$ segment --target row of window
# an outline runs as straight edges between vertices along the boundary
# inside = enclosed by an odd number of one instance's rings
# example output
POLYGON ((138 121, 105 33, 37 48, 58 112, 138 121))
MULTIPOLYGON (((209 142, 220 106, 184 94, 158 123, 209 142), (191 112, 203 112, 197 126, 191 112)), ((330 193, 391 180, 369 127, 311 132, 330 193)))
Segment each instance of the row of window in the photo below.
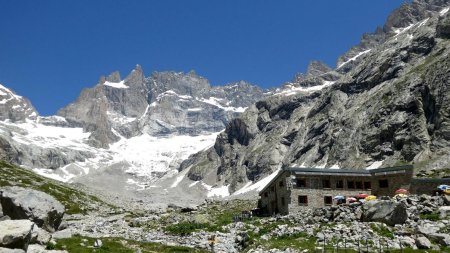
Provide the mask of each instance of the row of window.
MULTIPOLYGON (((370 190, 372 186, 370 181, 362 181, 350 180, 346 180, 348 190, 349 189, 363 189, 370 190)), ((307 180, 305 179, 297 179, 296 182, 296 186, 300 188, 307 188, 305 187, 314 188, 319 188, 318 186, 318 182, 314 181, 313 182, 312 181, 310 186, 307 185, 307 180)), ((331 180, 327 179, 323 179, 322 182, 322 188, 332 188, 331 185, 331 180)), ((387 179, 381 179, 383 180, 379 180, 379 187, 382 188, 388 188, 389 184, 387 179)), ((344 187, 344 180, 336 180, 335 183, 335 188, 338 189, 343 189, 344 187)))
MULTIPOLYGON (((303 206, 307 206, 308 204, 308 196, 304 195, 300 195, 299 197, 298 195, 298 204, 303 206)), ((333 200, 332 196, 324 196, 324 204, 327 205, 332 205, 333 201, 333 200)))
MULTIPOLYGON (((346 180, 347 185, 347 189, 371 190, 371 181, 362 181, 346 180)), ((296 186, 299 188, 308 188, 307 181, 308 180, 300 178, 301 179, 296 179, 296 186)), ((379 188, 389 188, 389 183, 387 179, 382 179, 378 181, 379 185, 379 188)), ((327 179, 322 179, 322 188, 327 189, 331 189, 331 180, 327 179)), ((335 180, 335 189, 344 189, 344 180, 335 180)), ((315 178, 313 183, 308 187, 315 189, 319 188, 315 178)), ((278 186, 283 187, 284 186, 284 182, 280 181, 278 186)), ((272 186, 270 189, 271 193, 275 191, 275 186, 272 186)), ((264 192, 264 197, 268 197, 268 191, 264 192)), ((299 202, 300 204, 300 199, 299 202)))

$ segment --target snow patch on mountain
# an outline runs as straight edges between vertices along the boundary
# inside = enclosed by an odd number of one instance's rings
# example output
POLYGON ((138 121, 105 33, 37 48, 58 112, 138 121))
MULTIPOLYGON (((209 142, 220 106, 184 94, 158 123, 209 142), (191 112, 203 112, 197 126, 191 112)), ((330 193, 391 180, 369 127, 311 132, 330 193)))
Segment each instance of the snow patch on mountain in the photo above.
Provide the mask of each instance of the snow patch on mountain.
POLYGON ((371 165, 366 168, 366 170, 370 170, 379 168, 383 163, 385 161, 375 161, 375 162, 371 164, 371 165))
POLYGON ((226 111, 241 112, 243 112, 248 108, 244 107, 236 107, 224 106, 220 104, 220 101, 224 100, 222 98, 210 97, 208 99, 202 98, 198 99, 198 101, 212 105, 217 107, 226 111))
POLYGON ((107 111, 107 114, 110 120, 113 122, 121 124, 126 124, 132 122, 136 120, 136 118, 132 117, 127 117, 123 115, 113 111, 107 111))
POLYGON ((21 96, 17 95, 13 92, 1 84, 0 85, 0 96, 7 97, 0 100, 0 104, 5 104, 9 101, 14 100, 21 100, 24 98, 21 96))
POLYGON ((171 184, 170 188, 174 188, 178 186, 178 185, 185 177, 188 172, 188 170, 186 170, 181 172, 180 172, 178 176, 176 178, 172 185, 171 184))
POLYGON ((106 81, 103 83, 105 86, 109 86, 114 88, 125 89, 130 88, 126 85, 125 84, 124 80, 123 80, 118 83, 106 81))
POLYGON ((400 28, 396 28, 393 32, 397 35, 394 36, 400 35, 399 34, 403 33, 408 30, 412 28, 415 24, 411 24, 405 27, 400 28))
POLYGON ((342 63, 338 66, 338 69, 345 65, 346 64, 350 62, 354 61, 361 56, 370 52, 372 50, 370 49, 363 51, 358 53, 358 54, 353 57, 342 63))
POLYGON ((262 179, 258 181, 253 183, 251 182, 249 182, 240 189, 232 194, 234 195, 238 195, 252 191, 256 191, 259 192, 271 182, 278 174, 281 170, 280 169, 275 171, 274 172, 262 179))
POLYGON ((218 133, 195 136, 181 135, 177 135, 166 137, 155 137, 145 134, 128 139, 124 138, 112 145, 109 150, 114 153, 113 163, 126 161, 130 166, 127 172, 140 177, 145 177, 151 180, 155 179, 155 174, 167 172, 169 168, 174 168, 180 163, 192 154, 211 147, 214 143, 218 133))
POLYGON ((336 82, 332 81, 324 81, 322 85, 318 85, 310 87, 301 87, 303 86, 296 87, 291 83, 287 85, 282 89, 277 89, 275 94, 272 95, 276 96, 281 95, 285 96, 289 96, 294 95, 300 92, 307 93, 308 93, 321 90, 327 87, 332 85, 336 82))
MULTIPOLYGON (((205 183, 202 181, 201 180, 200 183, 207 191, 207 197, 226 197, 230 195, 228 187, 230 186, 226 185, 219 187, 214 187, 205 183)), ((192 186, 195 185, 193 182, 192 186)), ((195 181, 198 182, 199 182, 199 181, 195 181)))
POLYGON ((49 148, 68 147, 77 150, 88 150, 92 151, 95 149, 84 143, 90 135, 90 133, 83 132, 83 128, 68 128, 44 125, 31 120, 27 120, 22 123, 13 123, 6 121, 0 122, 0 128, 8 129, 12 129, 12 138, 17 142, 26 145, 35 145, 44 148, 49 148))
POLYGON ((211 188, 207 194, 207 197, 226 197, 230 195, 228 187, 230 186, 226 185, 223 185, 225 186, 211 188))
POLYGON ((182 95, 178 94, 174 91, 173 90, 169 90, 167 91, 166 91, 162 93, 157 96, 157 101, 160 101, 161 98, 168 96, 176 96, 182 99, 192 99, 192 96, 186 95, 182 95))

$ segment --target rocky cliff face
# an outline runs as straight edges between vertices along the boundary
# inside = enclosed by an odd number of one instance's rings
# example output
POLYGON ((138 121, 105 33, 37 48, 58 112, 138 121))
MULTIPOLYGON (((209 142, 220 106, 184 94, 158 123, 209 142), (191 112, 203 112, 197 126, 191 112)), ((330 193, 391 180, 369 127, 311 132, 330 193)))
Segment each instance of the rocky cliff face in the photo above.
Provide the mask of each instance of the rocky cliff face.
POLYGON ((337 64, 337 72, 345 73, 351 70, 360 60, 359 56, 363 55, 372 49, 386 42, 390 38, 410 28, 412 25, 431 17, 443 9, 449 6, 449 2, 446 0, 414 0, 409 3, 405 3, 390 14, 387 19, 383 27, 379 27, 372 33, 364 33, 359 44, 353 47, 339 58, 337 64))
POLYGON ((138 65, 124 80, 120 80, 119 72, 115 72, 106 78, 101 77, 99 82, 95 87, 83 90, 79 98, 73 103, 59 111, 58 115, 64 117, 75 126, 82 126, 86 132, 92 132, 90 139, 93 146, 104 148, 115 142, 122 136, 128 138, 144 133, 154 136, 165 136, 171 134, 182 134, 195 135, 221 131, 229 120, 245 110, 247 106, 263 97, 263 91, 257 87, 244 82, 230 84, 223 86, 211 87, 208 81, 192 72, 186 74, 171 72, 154 72, 151 77, 145 78, 141 67, 138 65))
POLYGON ((27 118, 31 118, 35 119, 38 115, 36 111, 29 101, 29 100, 21 96, 15 94, 14 92, 0 84, 0 121, 9 120, 15 122, 19 122, 24 120, 27 118))
POLYGON ((360 168, 395 165, 405 163, 415 164, 417 170, 426 169, 444 169, 450 167, 449 150, 450 114, 450 71, 450 44, 448 32, 448 1, 414 1, 409 5, 404 5, 390 16, 384 30, 378 31, 383 39, 372 39, 377 43, 365 43, 367 37, 363 37, 362 44, 353 48, 338 61, 338 67, 335 71, 322 67, 305 75, 299 76, 269 97, 254 104, 243 114, 229 123, 225 131, 219 135, 213 148, 195 155, 182 164, 181 169, 189 169, 188 177, 194 180, 202 179, 210 184, 229 185, 231 191, 236 190, 251 181, 256 181, 283 166, 304 166, 342 168, 360 168), (359 51, 358 56, 351 60, 345 55, 354 55, 354 50, 359 51), (399 22, 405 18, 407 23, 399 22))

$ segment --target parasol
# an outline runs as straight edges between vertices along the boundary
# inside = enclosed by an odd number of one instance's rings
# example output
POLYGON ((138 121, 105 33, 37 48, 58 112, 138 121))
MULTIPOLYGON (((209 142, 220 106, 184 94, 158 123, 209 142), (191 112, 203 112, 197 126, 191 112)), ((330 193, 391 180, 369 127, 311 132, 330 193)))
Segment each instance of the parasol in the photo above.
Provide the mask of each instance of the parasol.
POLYGON ((377 198, 377 197, 373 195, 370 195, 366 197, 365 200, 366 201, 370 201, 378 199, 377 198))

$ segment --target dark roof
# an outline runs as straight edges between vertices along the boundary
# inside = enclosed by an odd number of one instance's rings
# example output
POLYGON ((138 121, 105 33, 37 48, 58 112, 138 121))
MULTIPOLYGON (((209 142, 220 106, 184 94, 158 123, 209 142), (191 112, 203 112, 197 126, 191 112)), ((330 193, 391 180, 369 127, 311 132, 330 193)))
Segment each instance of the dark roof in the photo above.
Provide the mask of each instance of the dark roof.
POLYGON ((286 168, 285 170, 291 172, 295 174, 304 175, 343 175, 364 176, 370 176, 370 175, 369 171, 365 170, 360 170, 340 169, 331 169, 311 168, 286 168))
POLYGON ((412 170, 414 166, 410 165, 406 165, 402 166, 388 167, 368 170, 364 169, 335 169, 313 168, 297 168, 293 167, 285 168, 286 171, 292 172, 296 174, 315 175, 341 175, 364 176, 368 176, 380 174, 390 174, 403 173, 407 170, 412 170))
POLYGON ((420 183, 424 182, 422 183, 450 183, 450 178, 412 178, 412 182, 420 183))

